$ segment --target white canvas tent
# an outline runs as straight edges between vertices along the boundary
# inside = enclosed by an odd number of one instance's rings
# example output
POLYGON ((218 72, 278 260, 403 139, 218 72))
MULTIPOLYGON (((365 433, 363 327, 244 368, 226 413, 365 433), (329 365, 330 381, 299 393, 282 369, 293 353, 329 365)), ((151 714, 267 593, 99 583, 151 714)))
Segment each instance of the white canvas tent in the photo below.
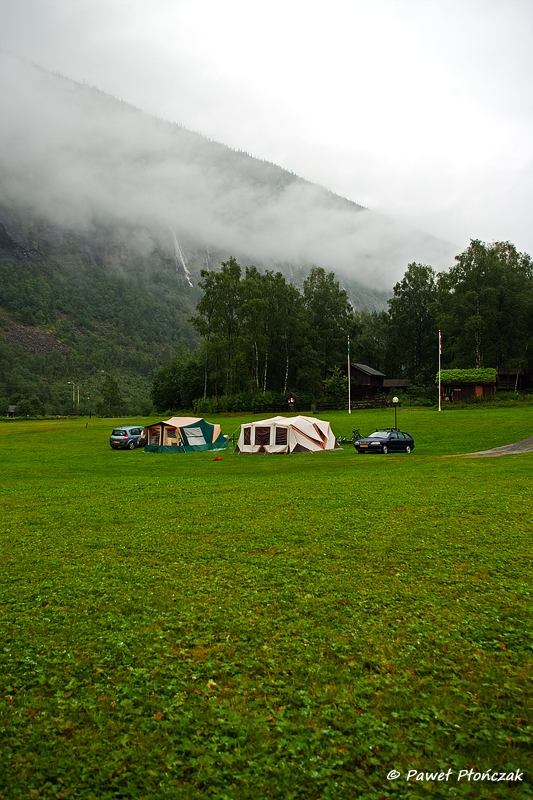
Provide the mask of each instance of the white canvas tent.
POLYGON ((269 419, 243 424, 235 452, 240 453, 276 453, 315 452, 336 449, 336 441, 329 422, 318 419, 303 416, 289 417, 278 416, 269 419))

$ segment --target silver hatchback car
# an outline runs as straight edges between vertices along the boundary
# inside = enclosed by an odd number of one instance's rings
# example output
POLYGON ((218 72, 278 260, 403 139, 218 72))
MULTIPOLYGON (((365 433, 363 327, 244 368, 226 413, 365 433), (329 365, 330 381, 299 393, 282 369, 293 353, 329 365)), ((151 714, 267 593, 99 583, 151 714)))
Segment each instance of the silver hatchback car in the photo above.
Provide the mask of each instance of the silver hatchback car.
POLYGON ((146 439, 144 435, 144 428, 141 426, 122 426, 114 429, 110 437, 110 445, 112 449, 127 449, 132 450, 138 447, 143 447, 146 443, 146 439))

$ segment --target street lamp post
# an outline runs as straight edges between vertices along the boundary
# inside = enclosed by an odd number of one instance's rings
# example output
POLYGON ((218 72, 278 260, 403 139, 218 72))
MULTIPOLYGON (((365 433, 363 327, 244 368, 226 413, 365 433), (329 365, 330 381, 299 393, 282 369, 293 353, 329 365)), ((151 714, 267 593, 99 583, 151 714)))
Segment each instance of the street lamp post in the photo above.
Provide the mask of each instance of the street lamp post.
POLYGON ((74 415, 75 407, 75 383, 71 381, 66 382, 72 386, 72 412, 74 415))
POLYGON ((395 417, 395 421, 394 428, 397 429, 397 407, 399 403, 399 398, 395 396, 395 397, 392 398, 392 402, 394 406, 395 417))
MULTIPOLYGON (((74 415, 76 407, 76 385, 74 381, 68 381, 67 383, 72 386, 72 411, 74 415)), ((78 383, 77 390, 77 400, 78 410, 79 412, 80 396, 80 386, 78 383)))

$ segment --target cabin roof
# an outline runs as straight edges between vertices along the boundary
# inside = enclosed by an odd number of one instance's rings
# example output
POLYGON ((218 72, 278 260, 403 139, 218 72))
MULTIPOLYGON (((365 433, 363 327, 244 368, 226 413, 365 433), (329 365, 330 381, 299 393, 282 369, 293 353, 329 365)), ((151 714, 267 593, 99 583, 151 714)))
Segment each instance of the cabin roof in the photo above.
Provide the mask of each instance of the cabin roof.
POLYGON ((372 376, 385 377, 385 374, 370 367, 363 364, 359 364, 355 363, 357 364, 352 364, 352 368, 360 371, 368 375, 372 376))

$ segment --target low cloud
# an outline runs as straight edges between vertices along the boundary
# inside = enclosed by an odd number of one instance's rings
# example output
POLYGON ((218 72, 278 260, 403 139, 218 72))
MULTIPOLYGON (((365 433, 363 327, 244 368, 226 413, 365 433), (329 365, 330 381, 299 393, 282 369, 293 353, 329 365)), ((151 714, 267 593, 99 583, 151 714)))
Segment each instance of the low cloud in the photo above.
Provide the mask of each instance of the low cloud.
MULTIPOLYGON (((145 228, 172 250, 172 236, 249 258, 250 263, 317 265, 376 289, 388 289, 402 276, 408 263, 416 260, 443 270, 451 265, 458 248, 365 209, 267 163, 236 152, 165 121, 154 118, 91 87, 73 82, 9 55, 1 55, 0 86, 3 110, 0 130, 1 201, 31 208, 64 228, 87 230, 97 221, 145 228)), ((139 234, 138 246, 151 244, 139 234)))

